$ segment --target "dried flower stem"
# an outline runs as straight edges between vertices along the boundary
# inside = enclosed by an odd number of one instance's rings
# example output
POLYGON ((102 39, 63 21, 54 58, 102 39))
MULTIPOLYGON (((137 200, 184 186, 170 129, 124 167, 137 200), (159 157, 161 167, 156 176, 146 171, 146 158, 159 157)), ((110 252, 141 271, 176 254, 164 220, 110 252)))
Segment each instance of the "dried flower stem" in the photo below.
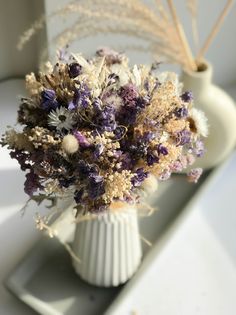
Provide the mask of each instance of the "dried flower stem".
POLYGON ((197 7, 198 1, 196 0, 187 0, 187 7, 190 13, 191 17, 192 30, 193 38, 195 48, 196 52, 199 48, 199 36, 197 22, 197 13, 198 9, 197 7))
POLYGON ((183 51, 184 51, 189 64, 190 69, 194 71, 198 68, 197 67, 192 54, 186 38, 182 25, 179 20, 172 0, 167 0, 168 5, 177 31, 179 38, 180 41, 182 45, 183 51))
POLYGON ((211 43, 217 34, 224 20, 230 9, 233 4, 233 0, 228 0, 223 10, 217 20, 211 31, 204 44, 197 55, 196 59, 198 62, 202 59, 204 54, 205 54, 209 47, 211 43))

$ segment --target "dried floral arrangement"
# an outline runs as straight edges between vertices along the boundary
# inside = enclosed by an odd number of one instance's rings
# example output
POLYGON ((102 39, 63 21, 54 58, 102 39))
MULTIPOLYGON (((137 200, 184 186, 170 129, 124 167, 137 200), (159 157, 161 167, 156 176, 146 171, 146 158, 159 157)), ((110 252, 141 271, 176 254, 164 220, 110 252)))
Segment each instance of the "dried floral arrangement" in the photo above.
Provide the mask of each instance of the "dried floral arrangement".
POLYGON ((192 24, 193 36, 196 48, 196 57, 194 57, 189 43, 187 39, 181 22, 176 11, 173 0, 155 0, 152 7, 143 3, 141 0, 77 0, 71 2, 48 16, 43 16, 32 25, 21 37, 18 44, 20 50, 45 24, 48 19, 54 19, 58 17, 68 19, 76 15, 76 19, 72 26, 68 27, 56 36, 53 41, 58 48, 64 47, 78 39, 101 33, 122 34, 143 40, 146 43, 138 46, 133 45, 122 47, 126 50, 129 48, 144 51, 151 52, 155 59, 178 64, 183 68, 187 70, 196 71, 201 63, 203 57, 216 35, 226 16, 233 4, 233 0, 228 0, 201 48, 199 49, 199 45, 197 24, 198 0, 186 0, 187 7, 192 19, 192 24))
MULTIPOLYGON (((193 163, 196 157, 200 157, 204 152, 202 137, 207 136, 207 123, 204 114, 193 107, 193 101, 191 92, 181 92, 181 87, 175 74, 165 73, 157 75, 155 66, 136 65, 130 69, 126 56, 108 49, 100 49, 92 60, 87 60, 79 54, 70 54, 60 51, 58 58, 58 62, 53 66, 48 62, 46 72, 36 75, 32 73, 26 76, 26 87, 30 96, 22 98, 18 113, 18 121, 22 130, 8 129, 2 137, 1 144, 11 150, 10 156, 18 161, 23 171, 27 171, 24 189, 31 199, 40 203, 44 200, 53 200, 69 195, 74 198, 77 214, 97 213, 107 209, 115 202, 127 202, 133 204, 141 202, 143 185, 153 173, 159 180, 167 180, 173 172, 179 172, 193 163)), ((201 174, 201 169, 192 169, 187 176, 191 182, 196 182, 201 174)))

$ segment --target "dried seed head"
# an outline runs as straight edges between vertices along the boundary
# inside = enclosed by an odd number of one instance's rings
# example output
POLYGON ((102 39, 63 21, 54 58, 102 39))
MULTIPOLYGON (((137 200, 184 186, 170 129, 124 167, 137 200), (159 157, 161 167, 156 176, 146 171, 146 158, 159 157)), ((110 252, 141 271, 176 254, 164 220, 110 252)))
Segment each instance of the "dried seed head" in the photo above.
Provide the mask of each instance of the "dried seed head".
POLYGON ((72 154, 78 151, 79 147, 79 144, 76 138, 74 137, 76 136, 71 135, 67 135, 63 138, 62 143, 62 147, 65 152, 69 154, 72 154))

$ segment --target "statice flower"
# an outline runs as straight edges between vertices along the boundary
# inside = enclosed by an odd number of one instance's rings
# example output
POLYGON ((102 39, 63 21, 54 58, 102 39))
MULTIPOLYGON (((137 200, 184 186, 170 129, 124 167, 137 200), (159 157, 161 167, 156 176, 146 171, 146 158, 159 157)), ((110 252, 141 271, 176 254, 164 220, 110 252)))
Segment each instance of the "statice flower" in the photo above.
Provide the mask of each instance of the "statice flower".
POLYGON ((72 62, 69 66, 69 76, 72 78, 76 78, 81 72, 82 68, 80 64, 75 62, 73 64, 72 62))
POLYGON ((98 175, 92 175, 89 177, 88 190, 88 194, 91 199, 96 199, 105 193, 104 179, 102 176, 98 175))
POLYGON ((56 92, 54 90, 50 89, 46 89, 41 92, 41 96, 42 102, 41 100, 41 105, 43 109, 49 111, 53 109, 55 110, 58 106, 59 105, 56 99, 56 92))
POLYGON ((87 148, 91 145, 86 137, 86 136, 83 135, 80 131, 76 130, 75 131, 74 129, 73 134, 77 140, 80 146, 84 148, 87 148))
POLYGON ((188 115, 188 109, 185 107, 181 107, 177 109, 176 108, 175 113, 176 117, 181 118, 187 117, 188 115))
POLYGON ((191 132, 188 130, 184 129, 184 130, 178 133, 176 138, 177 140, 177 144, 182 146, 186 144, 190 143, 191 139, 191 132))
POLYGON ((187 91, 185 92, 181 95, 181 99, 185 102, 189 103, 189 102, 193 101, 193 95, 191 91, 187 91))
POLYGON ((117 125, 115 118, 115 110, 113 106, 108 105, 106 106, 105 106, 103 110, 99 112, 96 118, 97 123, 102 131, 113 131, 116 129, 117 125))
POLYGON ((135 175, 131 180, 132 183, 134 187, 136 187, 141 186, 142 182, 148 177, 148 172, 145 172, 143 168, 140 168, 136 170, 136 174, 135 175))
POLYGON ((24 184, 24 190, 27 195, 32 196, 38 189, 42 189, 43 188, 41 184, 40 183, 38 175, 37 175, 31 170, 30 172, 26 174, 26 180, 24 184))
POLYGON ((203 171, 201 168, 194 168, 196 169, 192 169, 187 175, 188 177, 188 181, 190 182, 197 183, 197 182, 199 179, 203 171))
POLYGON ((204 143, 200 140, 198 140, 198 142, 197 140, 195 144, 194 153, 195 153, 197 157, 202 157, 204 155, 205 151, 204 143))

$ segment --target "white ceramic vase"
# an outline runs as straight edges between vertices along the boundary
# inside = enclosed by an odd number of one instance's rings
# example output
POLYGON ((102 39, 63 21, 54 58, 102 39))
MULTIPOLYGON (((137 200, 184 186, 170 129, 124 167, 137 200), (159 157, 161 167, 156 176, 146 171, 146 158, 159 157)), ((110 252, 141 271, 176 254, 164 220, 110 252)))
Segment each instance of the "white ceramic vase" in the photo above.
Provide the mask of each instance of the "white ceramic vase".
POLYGON ((139 265, 142 257, 141 244, 139 233, 138 224, 137 212, 136 208, 128 206, 124 208, 120 208, 115 211, 108 211, 90 220, 83 221, 77 224, 73 246, 74 252, 81 261, 73 260, 73 264, 76 271, 82 279, 91 284, 102 287, 108 287, 117 286, 125 282, 133 276, 139 265))
POLYGON ((197 167, 201 167, 204 169, 212 168, 222 162, 230 153, 236 144, 236 110, 235 103, 231 97, 223 90, 212 83, 212 67, 209 63, 205 62, 199 67, 199 72, 182 72, 182 81, 184 85, 184 90, 193 92, 195 107, 204 111, 208 119, 209 125, 209 135, 205 140, 206 154, 200 159, 198 159, 195 165, 197 167))

